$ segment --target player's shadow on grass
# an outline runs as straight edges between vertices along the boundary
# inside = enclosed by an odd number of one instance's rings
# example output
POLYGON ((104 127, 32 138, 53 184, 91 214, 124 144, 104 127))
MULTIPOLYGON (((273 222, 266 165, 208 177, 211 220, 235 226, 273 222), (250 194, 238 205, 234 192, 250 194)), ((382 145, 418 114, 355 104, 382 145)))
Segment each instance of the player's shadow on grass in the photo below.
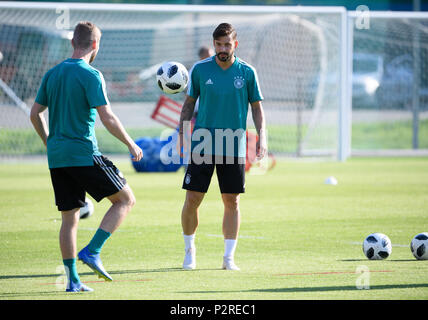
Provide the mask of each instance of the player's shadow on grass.
POLYGON ((171 268, 167 268, 147 269, 125 270, 111 271, 108 272, 112 275, 117 274, 131 274, 136 273, 134 274, 145 273, 156 273, 175 272, 191 272, 206 271, 221 270, 220 268, 214 269, 216 268, 205 268, 207 269, 200 268, 193 270, 184 270, 183 268, 179 267, 169 267, 171 268))
MULTIPOLYGON (((113 275, 128 274, 153 273, 160 272, 190 272, 188 271, 182 269, 184 268, 174 267, 169 268, 145 269, 125 270, 109 271, 109 273, 113 275)), ((59 273, 57 274, 36 274, 14 275, 0 275, 0 280, 19 279, 47 278, 56 278, 64 275, 59 273)), ((79 272, 79 276, 87 276, 94 275, 94 273, 90 271, 86 272, 79 272)), ((220 270, 220 268, 216 269, 202 269, 192 270, 191 272, 202 271, 220 270)))
MULTIPOLYGON (((0 280, 15 279, 23 279, 42 278, 50 278, 54 277, 54 278, 64 275, 62 274, 59 273, 55 274, 36 274, 16 275, 2 275, 0 276, 0 280)), ((92 275, 95 273, 91 272, 79 272, 80 277, 81 276, 88 275, 92 275)))
MULTIPOLYGON (((301 287, 283 288, 261 289, 254 289, 249 291, 254 292, 282 292, 280 293, 287 292, 312 292, 317 291, 321 292, 328 291, 360 291, 366 289, 359 289, 355 286, 333 286, 311 287, 301 287)), ((370 286, 369 290, 376 290, 399 289, 424 288, 428 288, 428 283, 421 283, 419 284, 402 284, 380 285, 376 285, 370 286)))
POLYGON ((62 294, 67 295, 69 295, 69 293, 58 291, 44 291, 42 292, 25 292, 5 293, 0 293, 0 299, 7 298, 11 298, 30 297, 37 297, 37 299, 43 298, 41 297, 46 296, 58 296, 62 294))
MULTIPOLYGON (((371 261, 375 261, 377 260, 360 259, 340 259, 336 261, 347 262, 356 262, 371 261)), ((422 261, 424 260, 408 259, 388 259, 384 261, 401 262, 422 261)))
POLYGON ((146 273, 165 272, 171 272, 180 271, 183 269, 182 268, 175 268, 168 268, 148 269, 142 269, 128 270, 124 270, 110 271, 108 272, 112 275, 119 274, 117 275, 124 274, 133 274, 146 273))
POLYGON ((181 293, 198 293, 196 294, 205 293, 217 293, 248 292, 252 292, 275 293, 287 293, 310 292, 315 292, 338 291, 350 291, 373 290, 401 289, 422 288, 428 288, 428 283, 421 283, 419 284, 402 284, 380 285, 374 285, 367 289, 359 289, 355 286, 331 286, 309 287, 300 287, 278 288, 256 289, 233 291, 196 291, 178 292, 181 293))

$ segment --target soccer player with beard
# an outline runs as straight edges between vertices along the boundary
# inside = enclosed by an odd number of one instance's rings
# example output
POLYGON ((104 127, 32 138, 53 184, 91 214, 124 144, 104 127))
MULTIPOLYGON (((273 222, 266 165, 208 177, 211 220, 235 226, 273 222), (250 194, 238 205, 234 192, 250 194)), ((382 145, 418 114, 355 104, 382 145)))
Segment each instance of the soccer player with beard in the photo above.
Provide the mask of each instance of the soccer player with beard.
POLYGON ((48 163, 57 206, 62 216, 62 223, 59 237, 62 256, 68 279, 66 292, 94 291, 79 281, 76 265, 76 255, 100 277, 108 281, 112 280, 111 276, 106 272, 100 258, 101 249, 106 241, 122 222, 135 203, 135 197, 122 173, 115 167, 113 163, 99 152, 94 128, 97 112, 101 121, 110 133, 126 145, 135 162, 143 157, 142 151, 128 135, 117 116, 112 112, 106 93, 104 79, 101 72, 90 65, 98 53, 102 33, 92 22, 79 22, 75 28, 71 43, 74 49, 71 57, 49 70, 44 76, 30 115, 33 126, 47 148, 48 163), (98 229, 88 245, 77 254, 76 241, 80 207, 84 207, 86 191, 98 202, 106 197, 110 200, 111 206, 104 216, 98 229), (47 108, 49 112, 49 129, 48 129, 43 113, 47 108))
POLYGON ((256 148, 257 156, 261 160, 266 154, 267 148, 264 113, 261 102, 263 98, 260 90, 256 71, 253 67, 236 56, 235 51, 238 45, 237 34, 233 26, 227 23, 222 23, 213 31, 213 40, 215 55, 196 63, 191 70, 189 85, 185 101, 181 111, 178 150, 190 139, 187 132, 194 109, 196 101, 199 97, 199 108, 190 144, 191 160, 187 167, 183 183, 183 189, 187 190, 181 217, 182 227, 185 246, 185 256, 182 267, 187 270, 196 268, 196 258, 195 235, 199 220, 199 207, 208 189, 215 168, 224 206, 223 226, 224 246, 223 264, 222 268, 228 270, 239 270, 234 261, 234 257, 240 224, 240 211, 239 206, 240 194, 245 192, 246 123, 249 103, 251 107, 253 120, 259 137, 256 148), (232 150, 227 146, 233 146, 232 150))

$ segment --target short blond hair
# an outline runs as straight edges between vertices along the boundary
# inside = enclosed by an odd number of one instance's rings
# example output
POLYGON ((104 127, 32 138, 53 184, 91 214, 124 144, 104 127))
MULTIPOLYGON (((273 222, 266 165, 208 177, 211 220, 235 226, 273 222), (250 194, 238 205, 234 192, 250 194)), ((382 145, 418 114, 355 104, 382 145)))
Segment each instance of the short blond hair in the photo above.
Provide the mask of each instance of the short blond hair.
POLYGON ((80 21, 76 26, 74 30, 73 37, 73 42, 76 49, 89 49, 91 46, 93 41, 101 39, 101 31, 96 25, 91 22, 87 21, 80 21))

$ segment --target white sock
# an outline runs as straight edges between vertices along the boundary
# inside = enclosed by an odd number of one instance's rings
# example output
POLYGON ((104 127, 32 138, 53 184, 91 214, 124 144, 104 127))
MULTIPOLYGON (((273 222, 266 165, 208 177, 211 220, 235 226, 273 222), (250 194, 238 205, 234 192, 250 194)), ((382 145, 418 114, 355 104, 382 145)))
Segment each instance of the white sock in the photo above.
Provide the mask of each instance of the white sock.
POLYGON ((185 251, 186 251, 191 248, 194 248, 195 246, 195 241, 194 243, 195 238, 195 234, 189 235, 187 235, 183 234, 183 236, 185 244, 185 251))
POLYGON ((225 239, 224 242, 225 251, 224 256, 225 258, 229 258, 233 259, 237 243, 237 239, 225 239))

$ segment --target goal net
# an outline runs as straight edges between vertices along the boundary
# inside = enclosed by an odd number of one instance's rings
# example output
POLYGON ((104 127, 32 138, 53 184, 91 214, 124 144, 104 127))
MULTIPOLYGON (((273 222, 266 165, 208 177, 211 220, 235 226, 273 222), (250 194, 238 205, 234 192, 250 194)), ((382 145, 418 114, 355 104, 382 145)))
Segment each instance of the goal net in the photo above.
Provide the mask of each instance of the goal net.
MULTIPOLYGON (((159 135, 165 126, 150 117, 162 93, 156 85, 155 74, 160 62, 171 60, 180 62, 190 69, 198 59, 198 51, 201 46, 212 46, 212 32, 220 22, 231 22, 237 31, 239 44, 236 55, 256 68, 264 98, 263 104, 266 114, 269 150, 275 154, 297 156, 321 156, 337 158, 341 148, 341 110, 346 104, 346 43, 346 12, 344 8, 332 7, 285 7, 154 5, 96 5, 72 3, 20 3, 5 2, 0 4, 0 47, 3 57, 0 67, 0 156, 36 154, 44 153, 44 147, 32 128, 28 118, 28 111, 34 100, 42 77, 47 70, 71 55, 70 41, 74 27, 79 21, 88 20, 99 26, 103 34, 98 55, 92 66, 103 72, 107 87, 107 92, 113 109, 131 135, 136 138, 146 135, 159 135)), ((126 153, 127 149, 111 137, 98 121, 96 132, 101 151, 105 153, 126 153)), ((181 104, 184 100, 184 93, 168 96, 181 104)), ((250 110, 248 121, 249 128, 253 127, 250 110)))

